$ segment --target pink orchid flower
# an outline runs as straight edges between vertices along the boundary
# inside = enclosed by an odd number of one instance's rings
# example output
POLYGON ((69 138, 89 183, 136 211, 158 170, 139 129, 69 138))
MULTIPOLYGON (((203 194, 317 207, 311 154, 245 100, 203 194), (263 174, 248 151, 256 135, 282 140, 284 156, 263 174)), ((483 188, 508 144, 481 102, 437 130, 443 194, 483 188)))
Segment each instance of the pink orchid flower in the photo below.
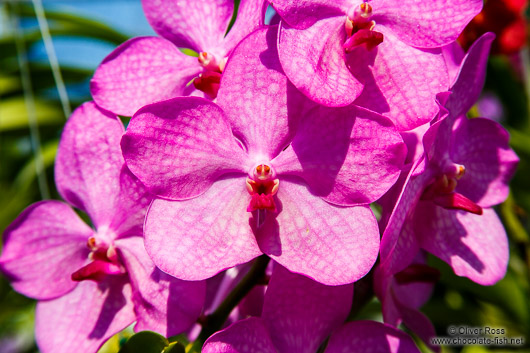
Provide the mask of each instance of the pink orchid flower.
POLYGON ((146 210, 152 198, 144 187, 125 167, 119 144, 124 128, 119 118, 100 109, 93 103, 85 103, 73 113, 66 125, 59 146, 55 168, 56 183, 59 192, 67 202, 55 201, 42 201, 28 207, 5 231, 3 251, 0 260, 0 268, 11 280, 16 291, 38 300, 36 312, 36 339, 41 352, 95 352, 108 338, 136 321, 135 330, 154 330, 168 336, 181 333, 192 325, 201 312, 205 294, 205 282, 187 282, 173 278, 157 269, 145 251, 142 236, 142 226, 146 210), (86 212, 92 221, 95 229, 84 223, 71 206, 86 212))
POLYGON ((386 273, 378 266, 374 275, 374 290, 381 303, 384 322, 397 328, 402 323, 420 338, 434 351, 440 352, 440 347, 431 344, 431 338, 436 336, 435 329, 429 318, 419 311, 419 308, 425 304, 429 299, 431 295, 435 284, 438 280, 440 276, 439 271, 426 265, 426 254, 423 252, 419 252, 413 263, 403 270, 393 276, 386 273))
POLYGON ((518 159, 508 144, 509 136, 505 129, 496 122, 483 118, 468 119, 464 115, 478 98, 483 85, 489 49, 494 36, 486 33, 473 45, 464 59, 456 81, 449 93, 439 94, 441 109, 440 118, 428 129, 423 137, 424 151, 421 158, 417 160, 406 177, 383 235, 381 247, 381 267, 389 273, 397 273, 409 265, 419 249, 422 248, 450 264, 457 275, 464 276, 480 284, 487 285, 495 283, 505 275, 508 258, 508 242, 503 226, 492 207, 505 199, 509 193, 508 183, 515 171, 518 159))
POLYGON ((241 0, 236 21, 227 34, 227 30, 234 11, 234 0, 178 0, 142 0, 144 11, 150 24, 161 37, 138 37, 126 41, 105 58, 96 71, 91 81, 91 93, 98 105, 118 115, 131 116, 141 107, 150 103, 178 96, 195 95, 202 95, 212 99, 216 97, 221 77, 226 61, 234 47, 248 34, 263 24, 266 5, 265 0, 241 0), (198 53, 198 57, 192 57, 181 52, 178 48, 188 48, 198 53))
POLYGON ((373 0, 369 1, 353 0, 310 0, 306 1, 284 0, 275 0, 272 4, 282 18, 278 42, 279 57, 286 75, 296 87, 314 101, 327 106, 345 106, 353 103, 383 114, 391 119, 401 131, 412 129, 429 121, 437 112, 435 97, 437 93, 448 89, 450 85, 447 70, 440 47, 455 41, 464 27, 481 9, 483 0, 441 0, 417 1, 373 0))
POLYGON ((203 353, 286 353, 294 352, 301 353, 315 353, 328 336, 329 340, 324 353, 350 352, 415 353, 419 352, 411 338, 404 333, 388 325, 370 321, 357 321, 344 323, 349 313, 353 297, 353 285, 335 286, 326 286, 299 275, 292 273, 277 265, 274 270, 265 295, 263 311, 261 317, 253 317, 239 321, 210 337, 205 343, 202 350, 203 353))
POLYGON ((338 109, 314 107, 307 113, 306 100, 287 79, 281 69, 276 50, 276 27, 262 28, 245 39, 235 50, 226 67, 216 104, 205 99, 194 97, 176 98, 144 107, 134 116, 122 140, 122 148, 126 162, 131 170, 158 198, 151 205, 145 223, 146 248, 157 265, 164 271, 182 279, 193 280, 208 278, 225 269, 246 262, 264 253, 294 272, 302 273, 322 283, 339 285, 353 282, 366 274, 376 260, 379 243, 379 234, 374 216, 368 205, 385 193, 396 180, 406 153, 402 139, 388 120, 377 114, 354 106, 338 109))

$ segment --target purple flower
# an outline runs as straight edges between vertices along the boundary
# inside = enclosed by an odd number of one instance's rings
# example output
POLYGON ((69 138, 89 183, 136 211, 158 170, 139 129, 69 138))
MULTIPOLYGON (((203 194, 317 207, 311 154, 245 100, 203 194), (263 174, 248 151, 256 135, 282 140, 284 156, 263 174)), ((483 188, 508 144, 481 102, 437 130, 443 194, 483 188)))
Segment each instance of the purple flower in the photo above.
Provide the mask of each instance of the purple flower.
POLYGON ((161 37, 139 37, 129 40, 121 45, 105 58, 96 71, 91 81, 91 93, 98 105, 119 115, 132 116, 140 107, 153 102, 184 95, 204 95, 212 99, 216 97, 222 72, 227 59, 235 46, 247 35, 263 23, 266 2, 262 0, 241 0, 236 20, 230 31, 226 34, 228 26, 234 11, 234 0, 195 0, 191 1, 159 0, 142 0, 144 11, 149 23, 161 37), (198 53, 198 58, 183 54, 178 48, 188 48, 198 53))
POLYGON ((152 198, 125 166, 118 143, 125 129, 118 118, 100 109, 93 103, 86 103, 75 111, 67 123, 60 142, 55 167, 56 184, 59 192, 68 203, 57 201, 42 201, 28 207, 5 231, 3 252, 0 258, 0 268, 11 280, 16 291, 38 300, 36 312, 36 339, 42 352, 95 352, 106 339, 136 321, 135 330, 154 330, 166 335, 178 334, 191 326, 201 312, 205 293, 205 282, 186 282, 175 279, 157 269, 147 255, 143 244, 142 227, 146 209, 152 198), (94 230, 82 221, 71 206, 86 212, 94 225, 94 230))
POLYGON ((374 279, 374 290, 381 303, 384 322, 397 328, 402 323, 419 337, 434 351, 439 351, 439 346, 435 346, 431 345, 430 339, 436 336, 435 330, 430 320, 418 310, 425 304, 431 296, 434 285, 438 280, 440 276, 439 271, 426 265, 426 258, 425 253, 420 252, 411 265, 393 276, 383 272, 379 266, 375 272, 374 279))
POLYGON ((374 0, 370 1, 350 0, 313 0, 307 1, 275 0, 273 5, 282 18, 278 46, 280 60, 285 73, 295 86, 314 101, 327 106, 344 106, 352 103, 389 116, 400 130, 408 130, 428 122, 436 113, 435 94, 447 90, 450 85, 447 70, 440 47, 454 41, 465 26, 481 10, 482 0, 466 0, 452 1, 446 0, 416 1, 374 0))
POLYGON ((499 97, 493 93, 489 92, 484 93, 477 103, 477 106, 479 114, 493 120, 497 122, 502 122, 505 118, 506 113, 501 101, 499 97))
POLYGON ((494 37, 490 34, 485 34, 473 45, 463 62, 456 81, 449 94, 440 94, 439 99, 442 106, 440 118, 428 129, 423 138, 424 154, 411 168, 384 232, 381 247, 381 266, 389 273, 397 273, 411 263, 419 248, 423 248, 450 264, 457 275, 465 276, 482 285, 493 284, 504 276, 508 259, 508 243, 502 224, 491 207, 503 201, 508 195, 508 183, 515 170, 518 158, 508 145, 509 134, 498 124, 485 118, 466 119, 465 114, 478 98, 484 82, 485 69, 489 48, 494 37))
POLYGON ((133 173, 158 197, 150 207, 145 225, 146 247, 156 264, 164 271, 182 279, 193 280, 208 278, 225 269, 250 260, 264 253, 291 270, 328 284, 350 283, 362 277, 373 266, 379 244, 379 235, 375 219, 367 204, 379 198, 396 181, 406 152, 402 140, 388 119, 355 106, 338 109, 315 107, 307 113, 305 98, 289 82, 281 70, 276 51, 276 28, 258 30, 244 40, 233 53, 226 68, 216 104, 197 97, 177 98, 143 107, 133 118, 122 140, 122 147, 127 164, 133 173))
POLYGON ((277 265, 274 270, 266 292, 263 310, 261 318, 254 317, 240 321, 213 335, 205 343, 202 353, 252 353, 256 352, 269 353, 281 353, 285 352, 312 353, 316 352, 325 339, 330 336, 325 353, 352 352, 395 352, 406 353, 419 352, 411 338, 404 333, 390 326, 371 321, 356 321, 343 324, 349 312, 353 296, 353 285, 335 286, 326 286, 299 275, 292 273, 277 265))

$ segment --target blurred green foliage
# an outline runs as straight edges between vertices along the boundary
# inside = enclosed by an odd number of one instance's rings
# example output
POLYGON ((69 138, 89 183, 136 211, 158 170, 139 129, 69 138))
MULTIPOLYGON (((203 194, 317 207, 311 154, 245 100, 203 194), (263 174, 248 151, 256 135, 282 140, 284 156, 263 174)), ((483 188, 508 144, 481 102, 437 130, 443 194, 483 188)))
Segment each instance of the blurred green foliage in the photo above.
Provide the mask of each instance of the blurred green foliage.
MULTIPOLYGON (((27 63, 34 102, 33 111, 28 113, 27 94, 24 90, 19 59, 21 55, 29 53, 33 47, 42 41, 42 36, 36 24, 35 15, 31 2, 13 1, 8 2, 2 1, 0 5, 0 18, 3 22, 0 40, 0 233, 4 231, 23 209, 32 203, 42 199, 37 182, 36 161, 29 130, 31 120, 34 116, 40 136, 41 155, 44 166, 44 177, 50 189, 52 198, 61 199, 54 188, 53 165, 60 135, 66 119, 57 95, 56 84, 49 63, 37 62, 29 59, 27 63), (17 39, 21 45, 17 49, 17 39), (35 25, 25 25, 29 22, 35 25)), ((0 352, 37 352, 33 334, 34 301, 18 294, 12 290, 7 280, 0 275, 0 352)), ((47 11, 46 15, 52 37, 67 36, 103 41, 116 46, 129 38, 125 35, 106 25, 90 19, 66 13, 47 11)), ((75 100, 69 102, 73 108, 90 99, 88 88, 88 82, 93 73, 90 69, 61 66, 62 77, 67 88, 82 85, 86 86, 86 94, 75 94, 75 100)), ((117 352, 119 345, 116 340, 112 340, 103 347, 102 351, 117 352)))
MULTIPOLYGON (((434 323, 438 335, 447 337, 447 328, 452 325, 466 325, 472 327, 505 327, 508 337, 524 336, 530 342, 530 181, 530 117, 529 113, 530 81, 529 55, 527 49, 518 62, 501 56, 490 59, 485 90, 500 98, 504 109, 504 124, 511 134, 511 143, 521 160, 512 185, 512 192, 508 200, 497 209, 506 227, 510 240, 510 261, 507 276, 494 286, 484 287, 454 275, 450 267, 439 260, 432 258, 430 263, 441 271, 442 275, 430 300, 423 311, 434 323)), ((37 27, 21 27, 16 24, 23 20, 35 20, 35 12, 30 4, 13 1, 0 3, 0 17, 11 21, 0 37, 0 232, 4 230, 25 207, 41 199, 37 182, 35 152, 31 147, 29 124, 31 116, 26 104, 19 63, 20 52, 15 44, 18 38, 26 53, 43 38, 37 27)), ((33 94, 35 98, 34 113, 40 136, 44 175, 50 188, 52 198, 60 199, 53 182, 53 162, 62 128, 66 120, 58 97, 53 92, 56 86, 50 66, 29 60, 28 65, 33 94)), ((36 352, 32 329, 34 302, 13 292, 6 279, 0 276, 0 352, 36 352)), ((71 36, 94 39, 117 45, 129 38, 125 35, 102 23, 67 13, 46 11, 52 37, 71 36)), ((107 352, 129 352, 138 352, 130 347, 133 343, 160 346, 158 351, 181 352, 181 347, 156 334, 143 333, 125 341, 129 334, 114 337, 101 350, 107 352)), ((90 98, 88 91, 88 81, 93 73, 89 70, 63 66, 60 69, 67 88, 81 84, 87 85, 86 96, 78 96, 71 103, 73 109, 90 98)), ((528 343, 525 347, 444 347, 443 352, 473 353, 530 351, 528 343)), ((381 319, 379 303, 374 299, 359 312, 357 318, 381 319)))

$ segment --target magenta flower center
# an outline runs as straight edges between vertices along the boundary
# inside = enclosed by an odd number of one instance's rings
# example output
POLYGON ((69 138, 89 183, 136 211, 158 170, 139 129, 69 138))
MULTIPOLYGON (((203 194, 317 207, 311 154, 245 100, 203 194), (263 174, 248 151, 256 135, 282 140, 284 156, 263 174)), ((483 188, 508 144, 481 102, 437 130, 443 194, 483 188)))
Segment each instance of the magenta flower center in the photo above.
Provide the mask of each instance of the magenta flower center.
POLYGON ((348 54, 358 47, 364 47, 368 50, 371 50, 383 42, 383 34, 373 30, 375 26, 375 21, 371 20, 372 14, 372 6, 366 2, 364 2, 359 5, 354 7, 350 10, 345 22, 345 27, 347 38, 346 42, 342 46, 348 54))
POLYGON ((424 191, 421 197, 421 200, 429 200, 442 207, 448 209, 456 209, 465 211, 480 215, 484 212, 481 207, 463 195, 455 191, 458 181, 465 173, 465 168, 463 165, 451 164, 445 169, 447 170, 434 180, 424 191))
POLYGON ((251 199, 246 211, 251 212, 257 210, 267 210, 276 211, 276 207, 273 196, 277 193, 279 185, 279 181, 276 177, 276 174, 272 167, 267 164, 262 163, 252 168, 246 180, 247 189, 251 197, 251 199))
POLYGON ((216 98, 219 89, 221 76, 225 66, 226 62, 226 58, 218 59, 214 54, 206 52, 200 52, 198 58, 199 62, 204 69, 204 71, 197 77, 193 81, 195 88, 202 91, 206 94, 212 99, 216 98))
POLYGON ((88 239, 87 244, 88 247, 91 251, 89 255, 91 262, 73 273, 72 272, 71 278, 75 281, 92 280, 99 282, 106 278, 109 275, 118 275, 123 274, 126 272, 119 258, 114 245, 103 240, 96 234, 88 239))

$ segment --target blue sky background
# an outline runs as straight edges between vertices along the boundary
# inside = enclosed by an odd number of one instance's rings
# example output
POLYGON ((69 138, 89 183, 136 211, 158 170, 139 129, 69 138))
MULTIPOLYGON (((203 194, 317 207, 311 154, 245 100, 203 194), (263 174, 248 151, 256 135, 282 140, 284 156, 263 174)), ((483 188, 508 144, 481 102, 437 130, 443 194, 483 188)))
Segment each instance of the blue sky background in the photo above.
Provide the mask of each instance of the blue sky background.
MULTIPOLYGON (((150 35, 155 35, 144 16, 140 0, 43 0, 44 8, 50 10, 68 12, 102 22, 131 37, 150 35)), ((63 65, 95 69, 100 62, 115 48, 113 45, 95 40, 88 40, 75 37, 58 37, 53 40, 59 63, 63 65)), ((43 43, 32 48, 31 54, 33 59, 48 61, 43 43)))

